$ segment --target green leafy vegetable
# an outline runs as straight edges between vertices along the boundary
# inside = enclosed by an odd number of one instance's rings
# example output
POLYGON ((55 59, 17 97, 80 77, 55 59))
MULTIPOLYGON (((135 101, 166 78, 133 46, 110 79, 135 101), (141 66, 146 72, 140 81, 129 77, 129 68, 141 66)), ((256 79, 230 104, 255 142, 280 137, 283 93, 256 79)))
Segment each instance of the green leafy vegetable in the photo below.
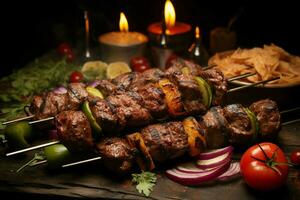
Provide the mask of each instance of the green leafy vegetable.
MULTIPOLYGON (((28 65, 14 72, 10 75, 1 79, 0 80, 0 106, 1 104, 0 113, 7 113, 0 116, 0 122, 1 122, 14 118, 18 117, 22 113, 24 114, 23 110, 24 106, 28 104, 31 100, 34 95, 58 86, 61 85, 66 85, 69 79, 69 75, 73 70, 78 70, 78 66, 70 63, 67 63, 65 59, 57 61, 45 58, 36 59, 36 60, 28 65)), ((0 128, 4 128, 1 123, 0 124, 0 128)))
POLYGON ((155 187, 156 179, 156 174, 151 172, 143 172, 139 174, 132 174, 133 179, 132 180, 133 183, 136 183, 136 189, 137 189, 139 193, 143 194, 148 197, 153 189, 154 185, 155 187))
POLYGON ((33 158, 29 161, 20 167, 16 172, 19 172, 25 168, 25 167, 30 166, 36 163, 37 162, 45 160, 46 158, 43 151, 38 151, 40 152, 35 153, 33 158))

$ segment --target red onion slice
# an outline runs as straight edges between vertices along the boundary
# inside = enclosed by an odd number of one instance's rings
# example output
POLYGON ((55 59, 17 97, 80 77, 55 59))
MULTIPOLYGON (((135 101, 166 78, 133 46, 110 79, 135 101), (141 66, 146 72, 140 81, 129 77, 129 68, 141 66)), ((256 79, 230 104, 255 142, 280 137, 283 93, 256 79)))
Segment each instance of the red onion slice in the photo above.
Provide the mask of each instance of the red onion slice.
POLYGON ((187 162, 189 163, 184 163, 177 166, 176 169, 177 170, 181 172, 188 173, 201 173, 206 172, 212 170, 214 170, 219 167, 217 167, 204 169, 200 169, 196 164, 192 162, 187 162))
POLYGON ((96 88, 94 87, 97 87, 100 83, 100 81, 98 80, 96 80, 88 84, 88 86, 96 88))
POLYGON ((232 162, 228 170, 217 178, 219 180, 223 181, 232 179, 237 177, 240 176, 240 166, 239 162, 234 162, 233 164, 232 162))
POLYGON ((231 146, 227 146, 227 147, 219 149, 216 149, 208 152, 202 153, 197 156, 198 159, 209 159, 214 158, 223 154, 228 153, 226 152, 231 152, 233 151, 233 147, 231 146))
POLYGON ((230 161, 231 160, 232 152, 228 152, 226 153, 221 155, 210 159, 200 159, 196 161, 196 164, 198 168, 204 169, 216 167, 221 165, 225 163, 230 161))
POLYGON ((67 93, 67 89, 65 87, 61 86, 59 87, 58 87, 54 89, 53 90, 54 93, 59 94, 63 94, 67 93))
POLYGON ((222 174, 229 168, 230 164, 230 162, 228 162, 218 167, 213 170, 205 171, 207 172, 193 173, 188 173, 182 172, 176 169, 167 170, 166 173, 167 177, 174 181, 184 185, 199 185, 205 182, 211 181, 215 179, 222 174))

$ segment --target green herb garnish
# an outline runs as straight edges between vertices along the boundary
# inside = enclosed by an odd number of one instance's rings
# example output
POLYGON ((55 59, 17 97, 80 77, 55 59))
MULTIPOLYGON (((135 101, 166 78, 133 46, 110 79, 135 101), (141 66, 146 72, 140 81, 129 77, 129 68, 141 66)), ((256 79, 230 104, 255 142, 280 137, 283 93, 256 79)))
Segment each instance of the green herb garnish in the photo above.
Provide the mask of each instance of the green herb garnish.
POLYGON ((36 153, 35 153, 33 158, 29 161, 23 165, 16 171, 17 173, 24 169, 25 167, 30 166, 36 163, 37 162, 45 160, 46 158, 43 151, 41 151, 36 153))
POLYGON ((132 178, 132 182, 136 184, 136 189, 137 189, 139 193, 143 194, 148 197, 153 189, 153 188, 155 185, 157 178, 155 173, 149 172, 143 172, 139 174, 132 174, 133 180, 132 178))

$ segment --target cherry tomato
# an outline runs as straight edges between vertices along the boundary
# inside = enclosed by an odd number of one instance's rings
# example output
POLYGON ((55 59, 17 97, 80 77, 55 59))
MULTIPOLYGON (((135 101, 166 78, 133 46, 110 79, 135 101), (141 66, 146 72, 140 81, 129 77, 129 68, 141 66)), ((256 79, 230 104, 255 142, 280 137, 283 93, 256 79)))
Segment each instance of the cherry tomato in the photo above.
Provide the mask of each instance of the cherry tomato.
POLYGON ((71 47, 68 43, 64 42, 60 44, 57 49, 58 53, 62 56, 64 56, 71 52, 72 52, 72 48, 71 47))
POLYGON ((133 57, 130 62, 130 65, 134 71, 141 72, 142 72, 150 68, 151 68, 148 59, 142 56, 136 56, 138 57, 133 57))
POLYGON ((68 80, 72 83, 77 83, 82 81, 83 79, 83 74, 82 73, 78 71, 73 71, 75 72, 72 72, 70 76, 70 80, 68 80))
POLYGON ((295 150, 291 153, 290 158, 292 164, 300 166, 300 149, 296 149, 298 150, 295 150))
POLYGON ((287 178, 288 174, 288 169, 287 160, 282 150, 276 145, 272 143, 260 143, 249 148, 243 155, 240 162, 241 173, 246 183, 251 187, 258 190, 263 191, 271 190, 279 187, 284 184, 287 178))

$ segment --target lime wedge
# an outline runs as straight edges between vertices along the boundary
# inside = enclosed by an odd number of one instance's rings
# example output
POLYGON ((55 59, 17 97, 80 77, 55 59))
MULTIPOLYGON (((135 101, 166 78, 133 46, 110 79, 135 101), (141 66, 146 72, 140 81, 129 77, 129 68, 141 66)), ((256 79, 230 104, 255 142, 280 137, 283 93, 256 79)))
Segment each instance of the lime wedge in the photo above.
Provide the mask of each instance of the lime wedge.
POLYGON ((87 81, 91 81, 97 79, 105 79, 107 66, 108 66, 105 62, 99 61, 89 61, 85 63, 82 68, 81 71, 83 73, 84 77, 87 81))
POLYGON ((123 62, 114 62, 110 64, 109 64, 107 68, 106 75, 108 79, 112 79, 122 74, 127 73, 132 71, 130 67, 129 67, 127 63, 123 62))

